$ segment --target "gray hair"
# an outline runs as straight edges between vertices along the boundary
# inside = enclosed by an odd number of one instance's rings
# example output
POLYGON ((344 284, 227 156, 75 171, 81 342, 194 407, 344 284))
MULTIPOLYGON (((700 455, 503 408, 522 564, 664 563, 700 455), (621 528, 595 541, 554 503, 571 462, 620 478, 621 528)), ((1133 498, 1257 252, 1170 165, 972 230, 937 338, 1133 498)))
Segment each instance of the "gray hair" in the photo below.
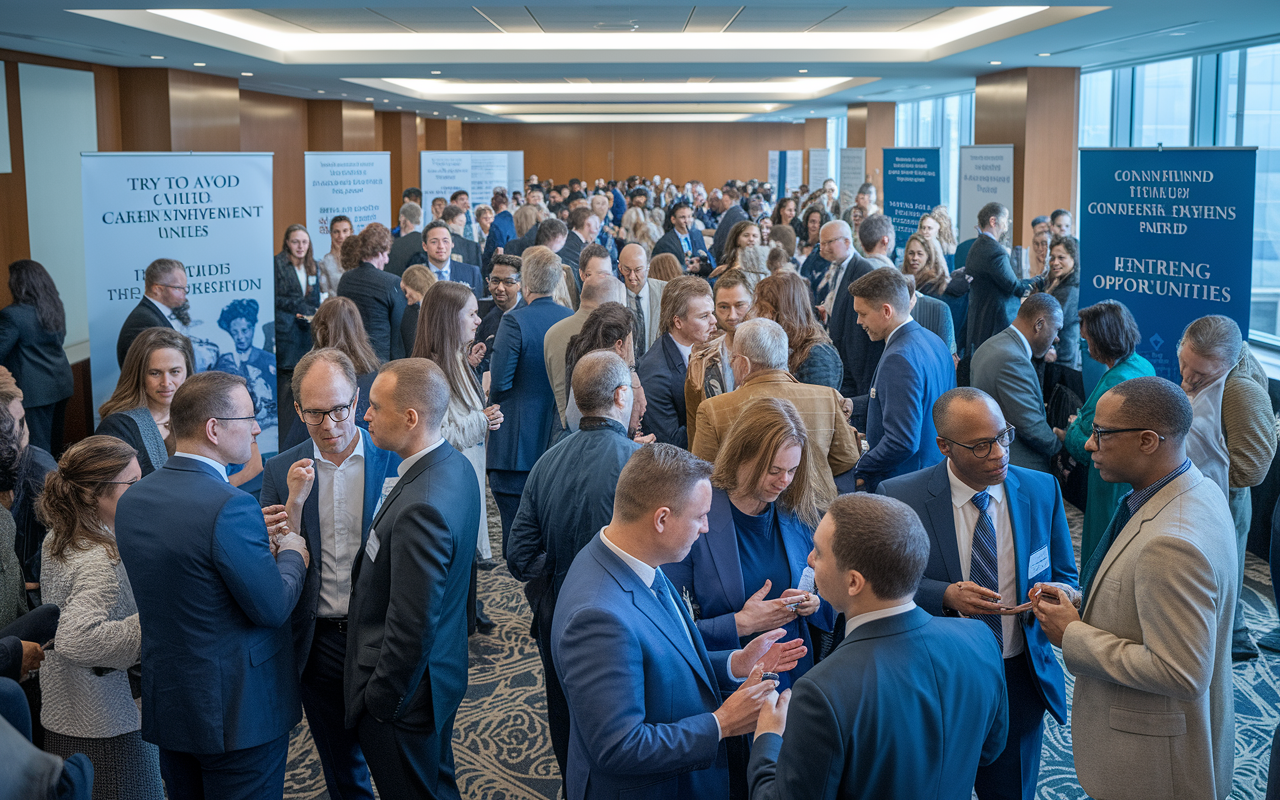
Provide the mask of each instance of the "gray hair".
POLYGON ((415 226, 421 224, 423 213, 421 206, 414 202, 406 202, 399 208, 399 215, 411 224, 415 226))
POLYGON ((184 266, 179 260, 164 258, 154 260, 146 269, 144 277, 144 286, 149 287, 160 284, 176 271, 186 271, 184 266))
POLYGON ((613 403, 614 393, 620 386, 631 386, 630 368, 623 359, 611 350, 597 350, 584 355, 575 365, 572 378, 572 389, 577 407, 584 416, 601 416, 613 403))
POLYGON ((748 320, 738 325, 734 332, 733 350, 757 368, 765 369, 786 370, 788 365, 789 345, 787 334, 779 324, 769 319, 758 318, 748 320))
POLYGON ((522 254, 521 278, 525 294, 548 295, 552 293, 557 283, 563 280, 563 267, 560 257, 546 247, 539 244, 526 249, 522 254))
POLYGON ((1179 351, 1184 343, 1189 344, 1194 352, 1201 356, 1212 360, 1224 367, 1233 366, 1239 360, 1243 342, 1242 335, 1237 323, 1230 318, 1222 315, 1208 315, 1192 321, 1185 329, 1178 345, 1179 351))

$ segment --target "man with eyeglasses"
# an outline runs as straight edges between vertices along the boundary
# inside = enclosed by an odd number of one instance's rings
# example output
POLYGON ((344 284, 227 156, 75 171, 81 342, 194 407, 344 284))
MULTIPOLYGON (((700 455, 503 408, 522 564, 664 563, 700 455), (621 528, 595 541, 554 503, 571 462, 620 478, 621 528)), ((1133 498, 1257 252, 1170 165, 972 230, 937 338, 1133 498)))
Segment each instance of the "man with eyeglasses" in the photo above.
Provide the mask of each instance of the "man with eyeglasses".
POLYGON ((522 263, 520 256, 500 254, 495 256, 487 283, 493 306, 485 315, 475 333, 475 342, 485 344, 485 353, 476 371, 481 375, 488 369, 494 339, 503 316, 513 309, 522 307, 527 304, 522 296, 520 274, 522 263))
POLYGON ((1231 648, 1233 616, 1239 583, 1230 509, 1220 488, 1189 461, 1185 445, 1194 418, 1190 401, 1178 385, 1158 377, 1140 377, 1121 382, 1098 398, 1088 449, 1103 480, 1134 487, 1121 500, 1106 533, 1080 574, 1084 605, 1080 612, 1052 587, 1032 600, 1032 609, 1051 642, 1061 647, 1064 662, 1075 677, 1071 719, 1075 768, 1081 786, 1092 797, 1193 799, 1226 798, 1231 793, 1234 751, 1234 710, 1231 648))
POLYGON ((388 479, 394 480, 401 458, 374 445, 368 432, 357 426, 356 409, 359 397, 354 366, 348 356, 333 347, 310 351, 299 360, 292 377, 295 410, 307 428, 310 439, 270 459, 265 466, 260 500, 265 511, 278 513, 289 498, 302 503, 298 533, 306 540, 309 551, 316 556, 308 568, 302 594, 292 616, 294 664, 299 676, 302 705, 321 760, 325 781, 331 798, 373 798, 369 771, 355 731, 345 728, 343 693, 351 573, 357 552, 367 539, 376 504, 388 479))
POLYGON ((297 676, 291 652, 291 616, 303 588, 310 559, 305 541, 299 536, 301 503, 297 493, 264 525, 264 513, 252 495, 228 484, 226 466, 248 462, 259 428, 244 377, 213 370, 189 377, 172 399, 170 424, 178 449, 165 465, 131 487, 119 500, 115 533, 120 556, 129 574, 141 629, 143 739, 158 746, 161 772, 170 798, 211 797, 241 799, 282 796, 290 732, 301 718, 297 676))
POLYGON ((146 269, 144 275, 144 296, 130 313, 123 324, 117 340, 117 364, 122 367, 124 358, 131 344, 143 330, 152 327, 174 327, 173 320, 184 326, 190 324, 189 305, 187 298, 188 282, 184 265, 177 260, 164 258, 153 261, 146 269))
MULTIPOLYGON (((820 228, 819 250, 821 263, 829 266, 815 286, 820 312, 826 320, 831 338, 843 364, 843 376, 840 391, 843 396, 853 398, 855 409, 850 423, 861 430, 866 427, 868 397, 876 368, 884 349, 883 342, 872 340, 858 323, 849 289, 853 282, 875 270, 878 264, 859 256, 853 247, 850 227, 842 221, 833 221, 820 228)), ((859 231, 859 237, 865 242, 869 236, 879 240, 888 235, 891 247, 893 232, 892 223, 885 217, 863 222, 867 235, 859 231)))
POLYGON ((1003 657, 1008 699, 1009 731, 1004 751, 991 763, 978 768, 975 786, 979 799, 1010 798, 1033 800, 1036 794, 1045 711, 1061 725, 1066 721, 1065 680, 1045 632, 1023 602, 1038 585, 1052 582, 1076 588, 1077 571, 1064 505, 1056 480, 1051 475, 1010 465, 1010 448, 1017 435, 992 397, 976 388, 955 388, 943 394, 931 408, 937 446, 945 458, 940 464, 884 481, 876 491, 904 502, 918 514, 930 539, 930 557, 914 601, 935 616, 972 616, 986 623, 1003 657))

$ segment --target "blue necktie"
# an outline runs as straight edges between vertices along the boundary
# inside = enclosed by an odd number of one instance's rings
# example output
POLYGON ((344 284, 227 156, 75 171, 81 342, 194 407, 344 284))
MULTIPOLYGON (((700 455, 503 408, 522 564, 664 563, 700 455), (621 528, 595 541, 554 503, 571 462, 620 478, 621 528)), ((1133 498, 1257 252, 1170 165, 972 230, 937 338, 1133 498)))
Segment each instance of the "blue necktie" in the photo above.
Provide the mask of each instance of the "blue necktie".
POLYGON ((651 587, 660 603, 684 633, 691 645, 693 644, 691 635, 685 622, 683 615, 678 607, 679 602, 670 583, 661 570, 656 570, 654 580, 651 587))
POLYGON ((443 269, 439 269, 433 268, 433 271, 438 281, 447 281, 443 269))
POLYGON ((691 245, 689 237, 686 235, 682 235, 680 238, 682 243, 682 247, 686 254, 691 253, 691 245))
MULTIPOLYGON (((979 517, 973 533, 971 549, 970 580, 992 591, 999 592, 997 542, 993 523, 987 511, 991 498, 987 491, 983 491, 973 495, 972 502, 979 511, 979 517)), ((1003 616, 996 614, 985 614, 977 616, 992 629, 1002 653, 1003 651, 1003 616)))
POLYGON ((471 212, 466 210, 464 218, 465 220, 463 236, 468 239, 473 239, 473 226, 471 212))

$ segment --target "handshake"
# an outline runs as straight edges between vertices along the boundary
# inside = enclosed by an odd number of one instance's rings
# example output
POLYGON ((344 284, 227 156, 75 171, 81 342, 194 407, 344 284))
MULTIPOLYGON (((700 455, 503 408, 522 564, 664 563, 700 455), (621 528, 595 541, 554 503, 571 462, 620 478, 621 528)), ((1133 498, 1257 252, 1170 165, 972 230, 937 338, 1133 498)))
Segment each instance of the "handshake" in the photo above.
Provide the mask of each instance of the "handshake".
POLYGON ((263 508, 264 521, 269 535, 268 543, 273 557, 277 557, 281 551, 295 551, 301 555, 305 565, 309 567, 310 558, 305 539, 298 532, 291 530, 288 514, 284 505, 271 505, 263 508))

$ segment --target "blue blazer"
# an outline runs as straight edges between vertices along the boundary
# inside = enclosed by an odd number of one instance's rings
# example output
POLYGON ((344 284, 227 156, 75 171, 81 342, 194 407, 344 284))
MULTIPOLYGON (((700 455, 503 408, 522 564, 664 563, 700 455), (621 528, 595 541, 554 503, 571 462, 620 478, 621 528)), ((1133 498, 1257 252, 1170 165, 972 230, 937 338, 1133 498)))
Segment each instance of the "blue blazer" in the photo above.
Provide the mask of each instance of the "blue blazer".
POLYGON ((684 391, 687 368, 676 344, 670 334, 664 334, 646 351, 637 364, 637 371, 648 404, 641 426, 643 434, 655 433, 658 442, 671 444, 688 449, 686 401, 684 391))
POLYGON ((501 404, 505 420, 499 429, 490 433, 487 448, 487 470, 529 471, 549 445, 552 434, 558 425, 558 412, 543 358, 543 341, 549 327, 574 313, 546 297, 541 297, 522 307, 514 308, 502 316, 494 342, 490 364, 490 404, 501 404))
POLYGON ((956 386, 954 362, 948 349, 942 340, 913 320, 903 325, 885 348, 874 377, 868 405, 867 438, 871 449, 859 460, 855 469, 856 477, 865 481, 867 490, 872 492, 881 480, 915 471, 937 463, 943 459, 936 443, 937 432, 933 423, 932 408, 938 397, 956 386))
MULTIPOLYGON (((676 257, 680 263, 682 270, 685 266, 686 253, 681 242, 679 233, 672 227, 655 243, 651 257, 664 253, 668 253, 676 257)), ((705 273, 709 273, 716 264, 705 247, 705 238, 699 230, 690 230, 688 237, 690 241, 691 249, 689 255, 701 257, 705 273)))
MULTIPOLYGON (((1047 474, 1010 465, 1004 485, 1007 494, 1017 562, 1017 597, 1008 601, 1017 605, 1026 601, 1028 589, 1037 582, 1055 581, 1078 587, 1077 569, 1062 498, 1056 479, 1047 474), (1033 565, 1038 568, 1034 574, 1029 571, 1033 565)), ((935 466, 889 480, 879 486, 878 492, 905 502, 916 511, 931 539, 929 562, 916 594, 916 603, 933 615, 944 615, 943 595, 947 585, 963 580, 956 535, 946 460, 935 466)), ((1018 616, 1024 633, 1029 660, 1046 707, 1061 725, 1067 720, 1063 672, 1047 638, 1035 617, 1028 612, 1018 616)))
MULTIPOLYGON (((696 624, 708 647, 727 650, 738 649, 740 640, 733 615, 742 609, 748 596, 761 588, 744 586, 737 540, 730 499, 721 489, 713 489, 712 505, 708 517, 708 534, 698 537, 684 561, 663 566, 663 570, 678 590, 691 596, 700 610, 696 624)), ((798 518, 778 507, 778 519, 792 579, 791 588, 797 587, 813 545, 813 531, 798 518)), ((793 670, 782 677, 782 688, 789 686, 814 665, 814 648, 806 620, 822 630, 831 632, 836 612, 824 599, 818 611, 808 617, 800 617, 785 626, 788 633, 784 641, 802 638, 809 652, 793 670)))
POLYGON ((288 733, 301 717, 298 676, 294 668, 289 619, 303 587, 306 569, 302 555, 287 551, 273 559, 260 506, 251 495, 231 485, 208 464, 177 455, 129 489, 120 499, 116 517, 116 538, 138 608, 141 627, 143 738, 159 747, 184 753, 217 754, 262 745, 288 733))
MULTIPOLYGON (((301 535, 305 538, 311 558, 300 598, 291 617, 296 668, 300 676, 308 660, 313 636, 320 588, 321 564, 323 559, 318 506, 319 487, 314 485, 303 506, 301 535)), ((361 532, 361 547, 367 538, 374 511, 386 478, 396 476, 396 469, 401 461, 399 455, 375 447, 367 430, 357 428, 363 440, 365 478, 361 532)), ((308 437, 304 442, 282 452, 268 460, 264 466, 260 503, 263 507, 285 503, 288 498, 287 474, 292 464, 303 458, 316 459, 313 441, 308 437)))
MULTIPOLYGON (((486 290, 479 266, 461 261, 451 260, 449 264, 449 281, 461 283, 470 287, 478 300, 486 296, 486 290)), ((408 265, 421 264, 432 270, 432 268, 424 251, 420 251, 409 260, 408 265)))
POLYGON ((796 682, 789 707, 785 737, 767 733, 755 739, 748 768, 751 800, 835 800, 839 798, 934 798, 938 800, 969 800, 979 765, 991 764, 1005 748, 1008 728, 1008 709, 1002 660, 987 626, 975 620, 938 619, 917 608, 901 614, 866 622, 851 632, 831 654, 796 682))
POLYGON ((516 234, 512 212, 507 209, 495 215, 485 242, 482 257, 483 276, 487 278, 491 270, 492 260, 498 247, 504 247, 509 240, 516 238, 516 234))
POLYGON ((690 638, 676 628, 672 616, 636 574, 596 535, 577 556, 559 592, 551 635, 555 666, 570 708, 571 734, 566 774, 568 800, 622 800, 633 797, 648 800, 690 800, 728 797, 729 785, 727 750, 719 739, 719 729, 712 712, 720 706, 723 694, 737 687, 727 671, 728 652, 708 652, 688 610, 678 602, 690 638))
POLYGON ((18 386, 24 393, 23 403, 28 408, 53 404, 70 397, 74 389, 73 374, 64 349, 65 331, 47 331, 39 322, 36 307, 22 303, 14 303, 0 310, 0 363, 9 370, 18 386))

